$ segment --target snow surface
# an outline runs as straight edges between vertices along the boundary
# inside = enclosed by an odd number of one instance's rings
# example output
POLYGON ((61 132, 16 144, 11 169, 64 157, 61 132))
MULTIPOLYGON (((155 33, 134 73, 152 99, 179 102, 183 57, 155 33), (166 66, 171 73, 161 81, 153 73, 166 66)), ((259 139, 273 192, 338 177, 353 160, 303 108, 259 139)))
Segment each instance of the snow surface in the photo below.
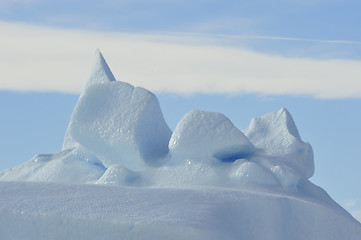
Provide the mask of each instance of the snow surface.
MULTIPOLYGON (((83 91, 83 92, 90 86, 94 84, 105 83, 109 82, 116 81, 112 73, 103 56, 99 50, 97 49, 95 53, 95 56, 92 71, 87 82, 83 91)), ((79 146, 69 133, 69 129, 67 129, 64 140, 63 147, 62 149, 65 150, 71 148, 77 147, 79 146)))
POLYGON ((171 131, 168 127, 163 118, 158 101, 154 95, 145 89, 137 87, 135 88, 128 83, 118 82, 110 82, 112 83, 96 84, 88 87, 79 100, 74 110, 69 127, 69 131, 74 140, 86 148, 100 159, 106 168, 113 164, 120 164, 128 169, 136 171, 151 166, 157 165, 159 161, 167 155, 168 151, 168 143, 171 135, 171 131))
POLYGON ((192 159, 202 161, 214 158, 226 162, 232 162, 237 159, 244 158, 250 155, 254 152, 254 146, 242 132, 236 128, 228 118, 222 114, 218 113, 198 110, 193 110, 185 115, 178 124, 170 140, 169 147, 174 161, 178 161, 181 159, 192 159))
POLYGON ((85 87, 85 89, 92 85, 101 83, 105 83, 109 82, 116 81, 116 80, 110 69, 103 56, 101 52, 97 49, 95 53, 95 56, 92 71, 90 75, 89 79, 85 87))
POLYGON ((0 182, 1 193, 0 198, 0 239, 158 239, 227 239, 278 240, 282 239, 303 240, 334 240, 359 239, 361 232, 360 224, 340 208, 335 207, 332 203, 322 202, 304 194, 300 196, 245 190, 214 188, 138 188, 91 185, 69 185, 49 183, 0 182))
POLYGON ((314 164, 313 151, 311 145, 302 141, 292 117, 288 111, 283 107, 280 111, 268 113, 259 118, 252 119, 249 128, 246 132, 246 134, 254 145, 260 150, 259 153, 266 156, 268 164, 275 165, 280 165, 281 168, 284 165, 298 173, 300 177, 308 179, 314 174, 314 164))
POLYGON ((253 119, 245 133, 236 128, 224 114, 194 110, 185 115, 172 133, 164 120, 157 98, 154 94, 140 87, 135 87, 127 83, 116 81, 101 53, 97 50, 93 70, 73 112, 65 137, 62 151, 54 154, 40 154, 20 165, 0 172, 0 239, 201 239, 315 239, 319 240, 342 239, 361 239, 361 224, 330 198, 326 192, 309 181, 314 172, 314 159, 311 145, 302 141, 291 115, 285 108, 253 119))
POLYGON ((38 154, 29 161, 17 166, 4 171, 0 173, 0 179, 8 181, 41 181, 52 182, 75 183, 82 183, 93 182, 99 179, 103 175, 106 170, 96 157, 90 154, 84 154, 84 151, 81 151, 77 148, 69 150, 65 150, 61 152, 53 154, 38 154))

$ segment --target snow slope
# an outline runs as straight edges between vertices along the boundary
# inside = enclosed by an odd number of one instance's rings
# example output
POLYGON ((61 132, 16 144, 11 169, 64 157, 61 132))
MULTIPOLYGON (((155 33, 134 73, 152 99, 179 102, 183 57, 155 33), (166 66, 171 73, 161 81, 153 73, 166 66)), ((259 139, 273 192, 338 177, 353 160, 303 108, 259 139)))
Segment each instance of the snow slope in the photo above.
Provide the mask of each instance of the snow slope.
POLYGON ((49 183, 0 182, 1 193, 0 198, 0 239, 158 239, 237 239, 270 240, 289 239, 320 240, 359 239, 361 232, 360 224, 341 209, 325 203, 321 204, 311 198, 266 192, 259 192, 251 190, 244 190, 213 188, 138 188, 91 185, 68 185, 49 183))
POLYGON ((248 129, 243 133, 223 114, 198 110, 194 110, 185 115, 172 133, 164 119, 156 96, 145 89, 122 82, 116 81, 101 53, 97 50, 92 73, 76 105, 66 132, 62 151, 54 154, 39 154, 23 164, 0 172, 0 239, 202 239, 315 239, 319 240, 342 239, 361 239, 361 224, 330 198, 326 192, 309 181, 314 172, 313 150, 310 144, 303 142, 290 113, 284 108, 252 120, 248 129))

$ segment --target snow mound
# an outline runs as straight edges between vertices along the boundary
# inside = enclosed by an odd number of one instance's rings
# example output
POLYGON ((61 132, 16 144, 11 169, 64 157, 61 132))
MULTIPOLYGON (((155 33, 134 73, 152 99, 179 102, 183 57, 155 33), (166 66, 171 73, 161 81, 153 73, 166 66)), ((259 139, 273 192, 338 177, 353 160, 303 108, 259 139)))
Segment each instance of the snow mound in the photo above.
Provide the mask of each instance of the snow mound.
POLYGON ((267 158, 266 161, 268 166, 275 166, 280 165, 280 167, 292 169, 301 178, 308 179, 314 174, 314 166, 313 151, 311 145, 302 141, 291 115, 284 107, 280 111, 268 113, 261 117, 252 119, 249 128, 245 133, 258 150, 259 155, 263 155, 263 158, 267 158))
POLYGON ((104 174, 97 180, 96 184, 118 185, 127 186, 139 186, 141 181, 140 175, 138 173, 131 171, 120 165, 110 165, 112 166, 108 167, 104 174))
POLYGON ((178 124, 172 135, 169 143, 169 147, 172 157, 176 161, 180 159, 186 159, 201 160, 214 158, 224 162, 232 162, 240 158, 244 158, 252 154, 254 150, 252 143, 248 139, 241 131, 237 129, 227 117, 219 113, 197 110, 193 110, 185 115, 178 124))
POLYGON ((271 186, 276 187, 279 183, 275 177, 272 173, 256 162, 237 160, 234 164, 230 174, 230 178, 232 182, 238 185, 243 185, 243 186, 247 185, 260 186, 271 186))
POLYGON ((61 152, 53 154, 39 154, 32 158, 31 160, 20 165, 0 172, 0 179, 4 181, 43 181, 52 182, 75 183, 93 183, 99 179, 104 173, 106 169, 102 165, 97 158, 89 154, 85 154, 77 149, 73 149, 71 150, 65 150, 61 152))

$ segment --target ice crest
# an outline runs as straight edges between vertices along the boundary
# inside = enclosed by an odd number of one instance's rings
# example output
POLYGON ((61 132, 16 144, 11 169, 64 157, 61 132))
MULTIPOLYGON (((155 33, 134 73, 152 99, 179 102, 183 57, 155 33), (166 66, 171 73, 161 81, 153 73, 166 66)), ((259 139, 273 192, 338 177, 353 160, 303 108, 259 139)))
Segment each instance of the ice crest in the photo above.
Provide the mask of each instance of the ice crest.
POLYGON ((313 151, 311 145, 302 141, 292 117, 288 111, 284 108, 278 110, 280 111, 268 113, 261 117, 252 119, 249 128, 245 133, 258 150, 259 155, 263 155, 263 158, 267 158, 267 164, 272 165, 284 165, 292 169, 303 178, 308 179, 314 174, 314 166, 313 151))
POLYGON ((185 115, 178 124, 172 135, 169 145, 173 160, 186 159, 201 160, 213 158, 226 162, 233 161, 240 158, 244 158, 253 153, 254 149, 253 145, 243 133, 233 125, 231 121, 225 116, 219 113, 197 110, 193 110, 185 115))
POLYGON ((105 83, 113 81, 117 81, 116 80, 114 76, 104 58, 101 52, 97 49, 95 53, 94 61, 92 71, 88 80, 86 84, 85 89, 94 84, 105 83))
MULTIPOLYGON (((94 55, 93 66, 88 80, 83 91, 84 93, 88 87, 95 84, 99 84, 116 81, 116 80, 111 71, 102 54, 99 49, 97 49, 94 55)), ((72 138, 69 132, 69 128, 66 131, 63 145, 62 150, 64 150, 72 148, 78 148, 79 144, 72 138)))

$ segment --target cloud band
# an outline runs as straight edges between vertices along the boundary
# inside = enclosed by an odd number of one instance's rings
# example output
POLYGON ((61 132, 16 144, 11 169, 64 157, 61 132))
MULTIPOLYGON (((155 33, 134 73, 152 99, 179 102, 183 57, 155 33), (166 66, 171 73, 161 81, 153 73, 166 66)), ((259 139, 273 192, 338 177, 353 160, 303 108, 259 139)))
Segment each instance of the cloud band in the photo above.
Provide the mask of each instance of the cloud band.
POLYGON ((89 73, 94 50, 98 48, 102 51, 110 66, 117 80, 124 81, 156 91, 164 91, 182 94, 188 94, 200 92, 207 93, 257 93, 269 95, 308 95, 320 98, 338 98, 361 97, 361 62, 353 60, 319 60, 303 58, 289 58, 278 56, 273 56, 236 47, 227 47, 211 44, 206 40, 212 36, 199 37, 190 35, 144 34, 128 34, 105 32, 80 31, 48 28, 17 23, 0 22, 0 29, 2 33, 0 40, 0 90, 29 91, 52 91, 77 93, 81 91, 89 73))

